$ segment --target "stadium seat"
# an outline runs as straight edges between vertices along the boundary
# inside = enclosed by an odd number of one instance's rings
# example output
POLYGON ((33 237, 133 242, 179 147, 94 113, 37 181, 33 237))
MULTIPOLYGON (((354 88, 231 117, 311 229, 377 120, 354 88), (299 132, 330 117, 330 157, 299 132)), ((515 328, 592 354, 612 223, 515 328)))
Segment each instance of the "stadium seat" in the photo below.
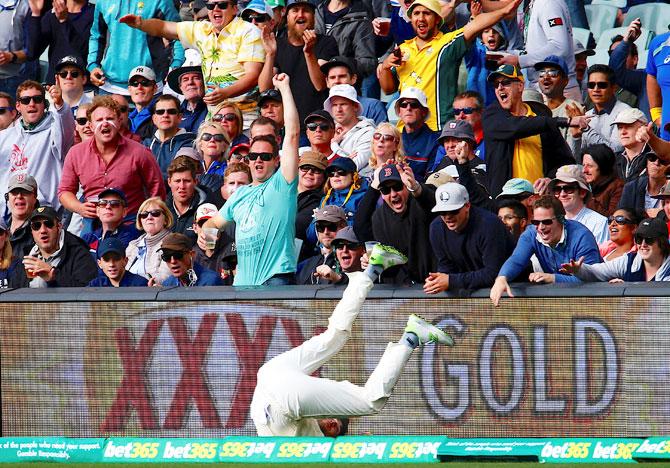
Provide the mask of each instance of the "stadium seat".
POLYGON ((589 24, 589 29, 597 39, 602 31, 613 27, 615 23, 618 7, 610 5, 596 4, 598 5, 585 5, 585 10, 589 24))
POLYGON ((627 0, 594 0, 590 3, 593 5, 602 5, 613 6, 617 8, 625 8, 627 4, 627 0))
POLYGON ((668 25, 670 22, 670 4, 656 3, 635 5, 630 8, 626 14, 623 25, 627 25, 636 18, 640 18, 643 27, 652 30, 657 34, 661 34, 668 31, 668 25))
POLYGON ((640 69, 646 69, 646 67, 648 56, 648 50, 643 50, 645 51, 639 51, 637 68, 640 69))
MULTIPOLYGON (((611 39, 615 36, 619 34, 623 36, 626 33, 627 27, 616 27, 618 28, 613 28, 602 31, 598 39, 597 40, 596 49, 603 49, 608 50, 611 44, 611 39)), ((655 35, 655 32, 643 27, 640 36, 635 42, 639 50, 646 50, 651 40, 655 35)))
POLYGON ((595 49, 595 55, 587 57, 587 63, 589 67, 593 65, 598 64, 608 65, 609 61, 609 55, 607 49, 595 49))
POLYGON ((589 40, 592 34, 590 30, 588 29, 573 27, 573 35, 574 39, 578 40, 581 44, 585 45, 589 44, 589 40))

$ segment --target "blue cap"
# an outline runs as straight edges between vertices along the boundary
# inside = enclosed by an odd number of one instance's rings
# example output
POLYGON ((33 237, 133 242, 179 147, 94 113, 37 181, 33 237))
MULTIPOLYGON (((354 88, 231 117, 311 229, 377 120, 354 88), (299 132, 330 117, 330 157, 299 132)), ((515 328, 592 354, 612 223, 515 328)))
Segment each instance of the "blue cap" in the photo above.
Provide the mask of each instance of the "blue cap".
POLYGON ((330 162, 326 170, 326 174, 334 169, 340 169, 345 171, 349 173, 353 173, 357 172, 357 167, 355 162, 351 159, 347 157, 340 157, 330 162))
POLYGON ((127 199, 124 193, 121 189, 111 187, 103 189, 99 194, 98 197, 101 198, 105 195, 108 194, 114 194, 120 197, 123 201, 126 206, 128 204, 127 199))
POLYGON ((388 181, 397 181, 402 182, 402 179, 397 169, 395 164, 385 164, 381 169, 379 176, 379 185, 381 185, 388 181))
POLYGON ((551 55, 546 57, 543 61, 537 62, 534 66, 534 70, 540 70, 544 68, 549 67, 557 68, 561 70, 565 76, 569 76, 567 64, 563 58, 555 55, 551 55))
POLYGON ((117 253, 123 257, 127 256, 126 255, 126 248, 123 242, 119 239, 115 237, 109 237, 99 242, 97 250, 97 257, 98 259, 102 258, 105 254, 112 252, 117 253))

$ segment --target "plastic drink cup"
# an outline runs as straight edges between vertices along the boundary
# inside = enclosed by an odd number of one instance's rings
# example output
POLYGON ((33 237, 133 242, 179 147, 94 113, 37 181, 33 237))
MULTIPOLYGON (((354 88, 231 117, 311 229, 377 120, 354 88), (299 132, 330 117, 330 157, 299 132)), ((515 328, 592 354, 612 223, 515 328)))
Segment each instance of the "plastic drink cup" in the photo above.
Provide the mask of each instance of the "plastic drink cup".
POLYGON ((219 232, 217 228, 203 228, 204 236, 205 236, 206 248, 209 250, 213 250, 216 246, 218 235, 219 232))
POLYGON ((372 251, 375 245, 379 244, 379 242, 375 241, 366 241, 365 243, 366 251, 368 258, 372 255, 372 251))
POLYGON ((381 37, 382 36, 387 36, 390 34, 391 24, 391 19, 389 18, 378 17, 377 19, 376 17, 378 24, 381 37))

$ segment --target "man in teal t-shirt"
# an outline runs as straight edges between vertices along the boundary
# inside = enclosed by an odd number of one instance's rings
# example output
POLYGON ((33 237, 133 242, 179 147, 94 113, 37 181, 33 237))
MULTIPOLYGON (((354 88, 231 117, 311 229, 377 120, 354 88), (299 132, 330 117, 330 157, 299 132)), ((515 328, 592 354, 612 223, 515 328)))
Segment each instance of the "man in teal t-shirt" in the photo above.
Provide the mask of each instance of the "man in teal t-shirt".
MULTIPOLYGON (((235 235, 238 263, 234 286, 293 284, 297 263, 294 245, 297 204, 299 118, 289 86, 289 77, 283 73, 273 78, 273 84, 281 93, 284 106, 285 135, 280 156, 275 137, 259 136, 252 140, 248 157, 252 176, 252 183, 237 190, 225 204, 218 215, 208 220, 202 228, 216 227, 221 231, 227 222, 236 222, 235 235)), ((206 245, 204 229, 197 240, 201 248, 206 245)))

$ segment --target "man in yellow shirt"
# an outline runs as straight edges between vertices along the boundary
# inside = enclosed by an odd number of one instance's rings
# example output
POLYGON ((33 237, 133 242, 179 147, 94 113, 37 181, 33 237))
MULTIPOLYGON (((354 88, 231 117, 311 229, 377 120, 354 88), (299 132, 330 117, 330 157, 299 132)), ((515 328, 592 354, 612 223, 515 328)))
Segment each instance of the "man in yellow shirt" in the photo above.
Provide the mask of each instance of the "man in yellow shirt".
POLYGON ((202 69, 207 89, 204 101, 211 108, 228 99, 235 101, 246 115, 255 112, 256 102, 245 98, 246 93, 256 87, 265 58, 265 54, 261 39, 261 32, 256 26, 237 17, 237 0, 207 1, 208 21, 196 22, 172 22, 155 19, 143 19, 136 15, 124 15, 119 21, 153 36, 157 36, 172 40, 178 39, 187 47, 197 48, 202 58, 202 69))
POLYGON ((407 11, 416 36, 402 44, 390 54, 377 70, 381 86, 385 93, 390 94, 398 89, 402 90, 407 87, 419 88, 427 96, 430 115, 426 123, 432 130, 440 130, 444 122, 453 118, 452 104, 457 91, 457 81, 460 62, 475 38, 485 29, 490 27, 505 17, 515 12, 521 0, 514 0, 503 8, 489 13, 481 13, 462 28, 445 34, 440 31, 443 12, 439 0, 415 0, 407 11))

